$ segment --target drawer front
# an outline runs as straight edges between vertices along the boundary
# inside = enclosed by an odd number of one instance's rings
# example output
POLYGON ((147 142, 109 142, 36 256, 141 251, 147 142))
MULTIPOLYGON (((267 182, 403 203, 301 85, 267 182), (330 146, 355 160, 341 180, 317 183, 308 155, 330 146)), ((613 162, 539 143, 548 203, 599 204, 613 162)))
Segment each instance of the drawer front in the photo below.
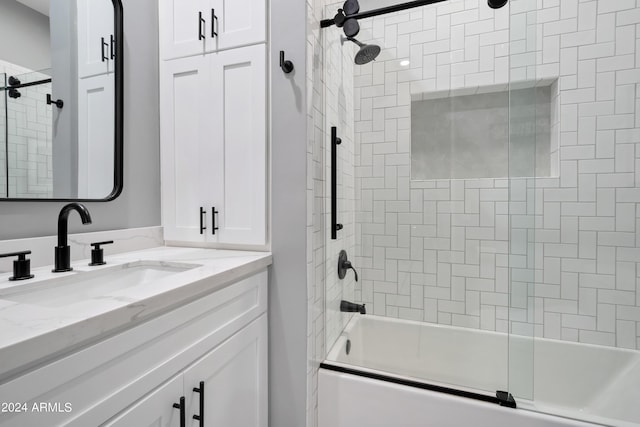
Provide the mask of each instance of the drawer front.
POLYGON ((119 412, 245 326, 267 310, 267 272, 263 271, 146 322, 21 376, 0 386, 0 401, 13 402, 27 402, 30 410, 33 403, 50 405, 44 412, 29 411, 21 414, 0 414, 0 426, 16 426, 20 427, 66 425, 83 426, 100 424, 119 412))

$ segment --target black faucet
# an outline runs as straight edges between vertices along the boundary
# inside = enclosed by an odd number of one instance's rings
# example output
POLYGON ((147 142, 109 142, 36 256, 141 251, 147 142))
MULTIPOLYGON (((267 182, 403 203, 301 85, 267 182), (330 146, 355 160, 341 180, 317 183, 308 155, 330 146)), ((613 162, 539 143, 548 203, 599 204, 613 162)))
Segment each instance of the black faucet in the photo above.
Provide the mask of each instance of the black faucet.
POLYGON ((345 276, 348 269, 352 269, 354 273, 355 277, 355 281, 358 282, 358 274, 354 267, 348 259, 347 251, 341 250, 339 254, 338 266, 337 271, 339 279, 343 280, 345 276))
POLYGON ((367 313, 366 312, 365 304, 356 304, 348 301, 342 300, 340 306, 340 311, 343 312, 358 312, 363 315, 367 313))
POLYGON ((59 214, 58 221, 58 244, 55 248, 55 262, 53 272, 65 272, 73 270, 70 265, 70 248, 68 244, 68 216, 72 210, 76 210, 79 214, 83 224, 91 224, 92 220, 89 211, 83 204, 77 203, 69 203, 62 208, 59 214))

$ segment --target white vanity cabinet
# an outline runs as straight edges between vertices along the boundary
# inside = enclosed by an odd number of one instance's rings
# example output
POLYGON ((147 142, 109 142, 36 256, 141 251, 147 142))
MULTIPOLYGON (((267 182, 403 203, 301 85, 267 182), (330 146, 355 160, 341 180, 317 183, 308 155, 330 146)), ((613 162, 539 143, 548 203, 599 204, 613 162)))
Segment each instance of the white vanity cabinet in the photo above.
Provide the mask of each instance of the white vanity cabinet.
POLYGON ((201 426, 192 416, 201 414, 200 393, 193 391, 204 381, 204 426, 247 427, 266 427, 268 422, 267 405, 267 272, 263 271, 132 327, 8 381, 0 384, 0 401, 26 402, 30 410, 24 413, 0 413, 0 426, 38 427, 63 425, 80 427, 93 426, 180 426, 180 409, 174 407, 183 396, 186 426, 201 426), (49 404, 49 410, 41 412, 31 410, 33 404, 49 404))
POLYGON ((181 397, 184 397, 184 415, 188 425, 200 426, 192 416, 204 417, 204 425, 232 427, 267 427, 267 382, 266 349, 267 325, 266 314, 261 317, 200 359, 183 373, 158 388, 112 420, 106 423, 106 427, 156 426, 161 427, 180 426, 181 411, 179 407, 181 397), (200 406, 200 391, 201 381, 204 389, 204 400, 200 406))
POLYGON ((162 217, 166 240, 219 245, 266 245, 266 192, 267 188, 266 123, 266 55, 264 43, 210 54, 161 62, 160 109, 161 123, 162 217))
POLYGON ((235 0, 231 1, 217 0, 160 0, 159 5, 160 26, 162 30, 160 38, 161 48, 161 59, 165 60, 200 54, 258 43, 266 42, 266 0, 235 0))
POLYGON ((115 419, 104 424, 105 427, 155 426, 158 427, 180 427, 180 411, 173 407, 173 403, 176 402, 176 396, 183 396, 183 376, 179 375, 155 390, 118 416, 115 419))

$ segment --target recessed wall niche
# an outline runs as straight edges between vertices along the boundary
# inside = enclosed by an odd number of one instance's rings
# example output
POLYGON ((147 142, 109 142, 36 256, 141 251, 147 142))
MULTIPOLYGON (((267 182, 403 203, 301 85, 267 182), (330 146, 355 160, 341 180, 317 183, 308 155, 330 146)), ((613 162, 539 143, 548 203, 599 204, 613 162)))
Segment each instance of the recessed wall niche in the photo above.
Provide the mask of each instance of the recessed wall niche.
POLYGON ((554 118, 558 99, 556 81, 522 83, 509 89, 508 85, 489 87, 467 88, 455 91, 412 94, 411 111, 411 180, 528 177, 548 177, 557 175, 557 122, 554 118))

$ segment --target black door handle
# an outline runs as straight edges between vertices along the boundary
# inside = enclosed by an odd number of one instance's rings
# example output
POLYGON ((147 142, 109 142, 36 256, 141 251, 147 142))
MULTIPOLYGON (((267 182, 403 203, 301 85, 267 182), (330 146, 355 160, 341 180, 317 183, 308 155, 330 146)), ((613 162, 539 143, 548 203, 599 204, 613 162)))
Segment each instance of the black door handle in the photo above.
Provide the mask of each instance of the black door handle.
POLYGON ((215 9, 211 9, 211 37, 213 38, 217 36, 218 36, 218 32, 215 30, 218 30, 218 18, 215 14, 215 9))
POLYGON ((109 48, 109 44, 105 42, 105 38, 103 37, 101 37, 101 48, 102 62, 104 62, 108 60, 109 58, 105 52, 105 46, 107 52, 109 48))
POLYGON ((206 212, 204 208, 202 207, 200 207, 200 233, 201 235, 204 234, 204 230, 206 230, 206 212))
POLYGON ((204 427, 204 413, 205 409, 204 408, 205 404, 204 399, 204 395, 205 391, 204 386, 204 381, 200 381, 199 387, 193 387, 193 392, 199 393, 199 415, 193 415, 193 419, 199 421, 199 426, 204 427))
POLYGON ((201 40, 205 39, 204 28, 204 27, 206 23, 205 19, 202 17, 202 13, 200 10, 199 14, 198 27, 198 39, 201 40))
POLYGON ((115 48, 115 39, 114 35, 112 35, 110 36, 111 46, 111 59, 114 60, 116 55, 115 48))
POLYGON ((215 207, 212 207, 212 235, 215 235, 216 230, 219 230, 219 227, 216 226, 216 215, 220 212, 216 210, 215 207))
POLYGON ((179 403, 174 403, 172 407, 180 410, 180 427, 186 427, 185 403, 185 398, 183 395, 180 399, 179 403))

